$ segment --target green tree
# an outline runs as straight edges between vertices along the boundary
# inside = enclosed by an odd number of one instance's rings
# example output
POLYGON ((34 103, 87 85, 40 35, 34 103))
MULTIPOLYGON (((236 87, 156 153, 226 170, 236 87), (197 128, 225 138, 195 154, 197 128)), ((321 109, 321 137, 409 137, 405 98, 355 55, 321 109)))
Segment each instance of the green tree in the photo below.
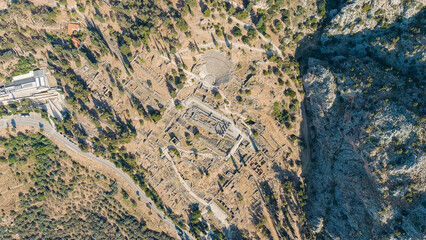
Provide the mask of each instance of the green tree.
POLYGON ((203 15, 206 17, 210 17, 211 13, 211 11, 207 6, 206 8, 203 12, 203 15))

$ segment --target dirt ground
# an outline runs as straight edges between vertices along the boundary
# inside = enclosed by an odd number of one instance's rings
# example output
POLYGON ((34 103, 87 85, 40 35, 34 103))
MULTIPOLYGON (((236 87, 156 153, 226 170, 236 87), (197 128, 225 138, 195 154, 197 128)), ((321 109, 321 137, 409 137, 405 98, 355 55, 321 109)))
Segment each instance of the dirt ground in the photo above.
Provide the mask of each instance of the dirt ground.
MULTIPOLYGON (((180 140, 176 147, 182 150, 182 158, 173 157, 179 173, 197 195, 208 201, 221 201, 231 214, 229 222, 242 229, 246 229, 257 237, 259 231, 252 218, 258 212, 264 217, 274 239, 280 238, 275 229, 276 224, 267 211, 267 203, 262 196, 261 182, 270 182, 277 199, 282 192, 282 184, 276 180, 277 168, 292 172, 299 178, 302 169, 290 162, 298 161, 300 149, 299 144, 290 141, 290 135, 299 136, 302 114, 300 110, 293 112, 295 118, 291 129, 278 125, 272 114, 274 101, 288 105, 291 101, 290 97, 285 96, 284 91, 290 88, 296 92, 295 99, 302 103, 303 96, 300 92, 300 88, 286 73, 279 75, 262 73, 277 65, 268 59, 264 45, 268 44, 268 40, 259 36, 249 44, 244 44, 240 37, 232 37, 231 29, 238 25, 242 30, 243 35, 248 32, 243 27, 243 22, 252 25, 250 18, 240 22, 224 13, 213 12, 214 18, 205 18, 197 6, 192 15, 188 14, 185 18, 192 35, 188 37, 182 32, 178 31, 178 37, 181 47, 176 50, 176 54, 169 54, 164 51, 165 42, 157 35, 150 36, 150 52, 142 46, 138 48, 131 47, 132 55, 129 60, 134 72, 127 74, 121 61, 110 54, 102 57, 98 64, 99 69, 94 69, 81 57, 81 68, 71 61, 71 68, 84 79, 93 96, 98 100, 107 102, 116 116, 122 119, 131 120, 137 131, 137 136, 129 143, 124 145, 127 151, 135 153, 138 157, 137 163, 147 170, 148 181, 160 195, 161 199, 178 215, 187 216, 188 205, 198 202, 189 196, 179 181, 169 162, 157 150, 173 145, 170 141, 170 133, 176 134, 180 140), (184 101, 192 96, 202 100, 206 104, 227 116, 253 140, 246 138, 231 159, 215 158, 210 155, 221 155, 206 142, 218 140, 216 145, 225 145, 226 141, 202 129, 200 131, 204 138, 196 140, 192 134, 187 141, 184 132, 189 132, 188 125, 179 123, 186 109, 177 110, 174 102, 184 101), (204 89, 198 75, 192 72, 193 68, 200 60, 205 52, 210 49, 219 51, 234 64, 231 80, 218 88, 223 98, 219 99, 213 96, 211 89, 204 89), (172 98, 165 77, 178 69, 176 59, 182 59, 187 80, 183 89, 175 89, 176 97, 172 98), (151 106, 158 110, 162 104, 162 120, 157 123, 147 120, 136 111, 130 100, 131 95, 137 96, 144 107, 151 106), (124 90, 120 92, 108 75, 116 69, 121 72, 113 79, 122 85, 124 90), (217 37, 213 25, 220 25, 228 37, 217 37), (195 43, 199 49, 192 52, 188 47, 190 43, 195 43), (249 126, 244 123, 249 117, 256 123, 249 126), (253 141, 260 147, 257 153, 254 149, 253 141), (201 153, 196 156, 191 153, 194 149, 201 153), (284 85, 278 84, 278 78, 282 78, 284 85), (253 136, 253 130, 258 132, 259 136, 253 136), (237 96, 243 98, 241 102, 237 100, 237 96), (194 143, 186 144, 188 140, 194 143), (161 47, 155 46, 154 41, 161 47)), ((65 30, 61 24, 78 18, 84 23, 83 14, 79 12, 73 16, 67 15, 65 6, 61 6, 61 13, 55 26, 45 26, 25 20, 22 25, 32 26, 36 30, 46 30, 64 36, 65 30)), ((96 22, 111 51, 120 56, 119 50, 109 31, 121 31, 119 22, 108 20, 104 23, 96 22)), ((87 114, 75 109, 75 120, 84 127, 90 141, 99 134, 96 126, 87 114)), ((147 220, 149 228, 164 230, 158 217, 147 214, 149 209, 141 203, 135 208, 130 210, 147 220)), ((88 168, 105 173, 114 178, 114 174, 87 159, 80 159, 72 152, 66 152, 88 168)), ((293 215, 299 208, 285 207, 291 216, 291 228, 298 230, 298 217, 293 215)), ((283 31, 275 34, 268 29, 272 43, 278 45, 283 37, 283 31)), ((45 51, 53 49, 49 46, 44 49, 39 49, 35 54, 36 58, 46 60, 45 51)), ((104 15, 109 15, 111 10, 110 6, 101 2, 98 7, 104 15)), ((291 48, 287 48, 281 53, 286 61, 288 56, 293 54, 291 48)), ((35 0, 35 5, 52 4, 51 0, 35 0)), ((75 1, 68 1, 67 11, 76 8, 75 1)), ((97 107, 92 100, 84 103, 90 109, 97 107)), ((90 49, 96 49, 89 39, 83 43, 90 49)), ((87 6, 84 14, 90 14, 94 10, 91 6, 87 6)), ((100 122, 102 128, 111 127, 105 120, 100 122)), ((4 76, 8 74, 6 64, 0 71, 4 76)), ((296 18, 292 18, 290 28, 297 25, 296 18)), ((216 223, 214 217, 208 214, 202 215, 216 223)), ((81 24, 83 34, 87 35, 86 25, 81 24)), ((298 3, 292 3, 287 7, 295 8, 298 3)), ((279 219, 286 218, 280 214, 279 219)), ((293 237, 301 237, 296 233, 293 237)), ((134 197, 135 193, 128 191, 134 197)), ((279 200, 278 205, 284 204, 279 200)), ((173 233, 172 229, 165 230, 173 233)), ((297 202, 293 196, 292 201, 297 202)))
MULTIPOLYGON (((4 183, 0 187, 0 209, 5 212, 9 212, 15 209, 19 209, 19 203, 18 192, 27 192, 32 183, 27 181, 13 173, 7 163, 0 163, 0 181, 4 183)), ((159 232, 164 231, 173 237, 177 232, 173 229, 168 229, 167 224, 161 224, 162 219, 155 214, 153 214, 147 206, 143 202, 139 202, 135 207, 129 200, 124 200, 119 193, 116 197, 129 212, 134 215, 145 220, 148 228, 159 232)), ((72 151, 68 150, 68 148, 64 147, 53 138, 48 138, 52 141, 62 150, 66 152, 71 158, 89 169, 100 173, 107 176, 109 178, 116 180, 119 188, 124 188, 129 195, 129 198, 138 199, 138 197, 134 191, 120 177, 115 175, 114 172, 102 166, 102 165, 81 157, 72 151)), ((35 129, 26 127, 17 127, 16 132, 36 131, 35 129)), ((7 137, 8 133, 12 134, 16 133, 10 130, 2 129, 0 132, 0 136, 7 137)), ((24 168, 20 168, 20 172, 33 171, 27 167, 31 165, 29 162, 24 168)), ((104 184, 99 181, 100 187, 104 184)), ((7 223, 7 218, 2 221, 7 223)), ((46 137, 50 137, 47 134, 46 137)))

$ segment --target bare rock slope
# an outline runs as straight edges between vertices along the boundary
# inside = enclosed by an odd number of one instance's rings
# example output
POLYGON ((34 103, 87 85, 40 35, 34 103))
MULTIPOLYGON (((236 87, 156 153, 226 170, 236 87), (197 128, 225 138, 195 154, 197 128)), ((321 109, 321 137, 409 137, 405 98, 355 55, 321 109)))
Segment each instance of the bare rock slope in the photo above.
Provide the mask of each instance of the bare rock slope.
POLYGON ((308 60, 308 69, 304 75, 304 84, 306 95, 306 103, 311 132, 312 162, 306 176, 309 187, 308 193, 307 218, 313 231, 324 238, 359 239, 422 238, 426 231, 426 225, 424 220, 426 203, 425 195, 426 159, 424 154, 425 122, 424 91, 425 67, 425 5, 412 0, 409 6, 405 1, 393 7, 392 1, 352 1, 341 8, 322 31, 319 50, 321 54, 308 60), (390 8, 380 17, 381 9, 390 8))

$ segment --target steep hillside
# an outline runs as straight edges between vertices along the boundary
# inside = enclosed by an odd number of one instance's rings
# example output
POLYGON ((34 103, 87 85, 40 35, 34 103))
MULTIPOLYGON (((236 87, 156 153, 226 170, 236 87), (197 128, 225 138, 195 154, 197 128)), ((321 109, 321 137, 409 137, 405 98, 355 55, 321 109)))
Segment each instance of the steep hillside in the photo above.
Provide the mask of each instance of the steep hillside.
MULTIPOLYGON (((318 14, 315 1, 270 0, 266 2, 209 0, 205 1, 133 0, 62 0, 58 2, 47 0, 17 0, 9 3, 0 13, 0 84, 10 82, 12 77, 39 68, 45 68, 56 81, 56 90, 63 94, 67 111, 63 111, 63 119, 53 120, 57 130, 85 151, 109 160, 135 180, 145 195, 152 199, 152 207, 162 211, 167 219, 175 224, 176 235, 185 231, 194 238, 277 239, 302 239, 310 236, 303 207, 307 200, 299 153, 301 148, 300 125, 302 118, 300 107, 303 97, 299 66, 293 55, 299 41, 316 30, 323 13, 318 14), (194 111, 206 115, 198 120, 189 113, 194 111)), ((18 102, 0 108, 3 115, 33 110, 18 102)), ((27 105, 33 106, 34 102, 28 100, 27 105)))
MULTIPOLYGON (((168 219, 176 234, 189 234, 192 239, 305 239, 316 238, 366 239, 400 237, 421 238, 425 233, 425 158, 424 154, 425 126, 424 86, 425 80, 425 6, 422 0, 270 0, 264 1, 172 0, 16 0, 0 5, 0 85, 10 82, 13 77, 38 68, 46 69, 55 83, 54 89, 64 97, 66 110, 53 121, 57 131, 79 146, 81 150, 109 160, 131 177, 151 201, 147 208, 160 210, 164 215, 145 216, 147 225, 138 217, 121 220, 122 211, 114 208, 116 196, 109 185, 93 194, 96 199, 81 216, 85 221, 77 234, 67 231, 62 232, 65 237, 86 237, 83 227, 91 228, 100 236, 133 232, 135 237, 165 235, 149 230, 138 232, 135 228, 145 229, 150 220, 168 219), (109 216, 98 216, 98 209, 109 216)), ((45 195, 23 192, 20 202, 41 208, 26 208, 12 216, 16 224, 1 232, 9 238, 12 233, 27 237, 22 229, 38 232, 25 217, 40 214, 39 224, 45 227, 42 237, 57 236, 46 222, 71 228, 79 212, 72 205, 58 218, 42 215, 47 211, 39 201, 45 195)), ((0 108, 0 116, 42 110, 35 98, 17 102, 6 102, 0 108)), ((55 183, 49 181, 38 183, 49 187, 55 183)))
POLYGON ((142 203, 133 197, 134 193, 129 193, 116 182, 107 175, 90 169, 80 164, 79 160, 73 159, 65 152, 61 150, 51 141, 41 133, 27 132, 2 132, 0 136, 0 179, 2 183, 0 198, 1 217, 0 226, 0 239, 126 239, 173 239, 166 234, 149 229, 145 220, 141 217, 142 203))
POLYGON ((385 239, 396 237, 420 239, 425 234, 426 226, 424 221, 426 203, 425 197, 426 161, 424 153, 425 147, 425 104, 424 100, 425 68, 425 8, 421 1, 352 1, 328 12, 329 19, 325 26, 316 33, 318 42, 316 46, 317 52, 299 60, 305 63, 304 86, 306 94, 305 105, 307 109, 310 129, 312 156, 310 166, 305 173, 308 184, 307 218, 312 230, 319 236, 327 238, 358 239, 385 239))

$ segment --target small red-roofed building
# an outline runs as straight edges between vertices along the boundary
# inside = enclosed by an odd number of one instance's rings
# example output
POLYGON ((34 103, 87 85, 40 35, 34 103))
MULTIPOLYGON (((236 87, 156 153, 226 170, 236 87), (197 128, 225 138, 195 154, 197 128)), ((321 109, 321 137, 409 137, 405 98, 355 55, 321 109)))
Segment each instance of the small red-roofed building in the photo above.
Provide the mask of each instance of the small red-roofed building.
POLYGON ((72 44, 77 48, 79 48, 81 43, 81 42, 78 38, 74 37, 72 37, 71 41, 72 39, 72 44))
POLYGON ((68 35, 72 36, 74 32, 75 31, 79 31, 79 25, 75 23, 69 23, 68 26, 68 35))

